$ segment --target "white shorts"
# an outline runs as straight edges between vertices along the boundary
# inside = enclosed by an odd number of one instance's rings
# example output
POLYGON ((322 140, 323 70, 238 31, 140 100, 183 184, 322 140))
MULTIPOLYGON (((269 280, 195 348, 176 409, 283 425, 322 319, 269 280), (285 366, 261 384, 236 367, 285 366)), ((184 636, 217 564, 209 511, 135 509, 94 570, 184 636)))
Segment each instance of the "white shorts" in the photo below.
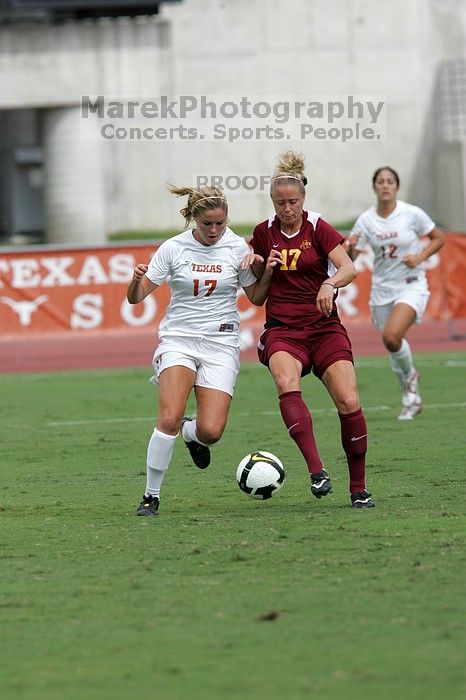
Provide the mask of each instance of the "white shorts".
POLYGON ((415 324, 420 323, 430 297, 430 293, 424 289, 421 290, 413 288, 403 288, 394 300, 387 304, 379 305, 371 305, 372 322, 375 328, 382 332, 394 306, 400 303, 404 303, 413 308, 416 314, 415 324))
POLYGON ((240 352, 238 348, 199 338, 175 337, 167 337, 162 339, 155 351, 152 362, 156 375, 150 380, 158 382, 160 375, 164 369, 174 366, 184 366, 196 372, 195 386, 219 390, 233 396, 236 380, 240 367, 239 356, 240 352))

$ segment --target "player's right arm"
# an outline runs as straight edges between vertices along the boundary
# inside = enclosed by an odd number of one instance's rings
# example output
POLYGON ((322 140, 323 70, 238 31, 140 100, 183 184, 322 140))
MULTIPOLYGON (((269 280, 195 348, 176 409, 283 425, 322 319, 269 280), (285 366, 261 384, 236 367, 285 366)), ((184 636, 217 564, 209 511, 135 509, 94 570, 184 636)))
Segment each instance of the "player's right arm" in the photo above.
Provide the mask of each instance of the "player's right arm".
POLYGON ((257 280, 261 280, 268 263, 268 257, 266 252, 270 246, 263 241, 263 235, 261 231, 263 224, 260 224, 255 227, 252 237, 248 244, 250 251, 250 255, 243 260, 243 265, 248 266, 250 265, 257 280))
POLYGON ((263 305, 267 298, 270 284, 274 267, 278 264, 283 264, 282 254, 278 250, 272 249, 265 264, 263 262, 261 265, 262 270, 259 277, 257 272, 254 268, 254 263, 252 266, 253 272, 258 281, 254 284, 248 287, 243 288, 250 302, 257 306, 263 305))
POLYGON ((148 271, 148 265, 142 264, 138 264, 134 269, 133 274, 133 278, 128 286, 127 293, 127 299, 130 304, 136 304, 142 301, 153 291, 159 286, 150 280, 145 273, 148 271))
POLYGON ((353 262, 359 255, 370 242, 368 238, 369 232, 365 213, 359 216, 345 242, 345 248, 348 255, 353 262))
POLYGON ((361 236, 360 232, 353 232, 347 237, 345 246, 347 254, 353 262, 358 256, 361 251, 357 250, 356 246, 361 236))

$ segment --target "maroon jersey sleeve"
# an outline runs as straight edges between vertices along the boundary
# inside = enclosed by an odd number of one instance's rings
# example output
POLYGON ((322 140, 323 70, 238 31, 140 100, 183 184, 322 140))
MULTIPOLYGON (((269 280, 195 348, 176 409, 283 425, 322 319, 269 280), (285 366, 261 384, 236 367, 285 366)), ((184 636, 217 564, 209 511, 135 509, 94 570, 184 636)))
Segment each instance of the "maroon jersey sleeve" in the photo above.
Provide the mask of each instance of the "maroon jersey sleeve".
POLYGON ((329 255, 327 254, 338 245, 343 243, 345 239, 340 233, 323 219, 319 218, 316 225, 315 234, 315 244, 324 257, 329 255))
POLYGON ((253 236, 249 242, 255 253, 263 257, 265 262, 267 259, 270 251, 267 247, 266 237, 268 224, 268 220, 262 222, 255 227, 253 234, 253 236))

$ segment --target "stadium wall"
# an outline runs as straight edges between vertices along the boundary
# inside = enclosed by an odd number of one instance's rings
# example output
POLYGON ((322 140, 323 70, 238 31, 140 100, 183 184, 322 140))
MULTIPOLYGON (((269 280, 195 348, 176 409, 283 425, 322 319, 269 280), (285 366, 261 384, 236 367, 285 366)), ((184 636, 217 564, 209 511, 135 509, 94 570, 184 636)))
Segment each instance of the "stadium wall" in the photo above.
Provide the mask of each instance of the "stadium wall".
MULTIPOLYGON (((400 196, 424 207, 436 221, 448 227, 460 227, 462 213, 456 207, 442 207, 443 198, 437 193, 440 177, 436 170, 437 125, 431 108, 436 101, 437 72, 442 63, 465 55, 466 4, 450 0, 393 0, 389 3, 375 3, 370 0, 290 0, 285 7, 277 0, 237 0, 228 4, 211 0, 188 0, 161 8, 161 15, 152 18, 120 19, 0 27, 0 126, 16 111, 19 129, 0 144, 0 151, 13 150, 24 137, 20 127, 22 111, 34 111, 38 143, 44 150, 44 186, 47 239, 50 243, 104 242, 109 232, 179 227, 179 203, 165 193, 166 182, 193 184, 194 174, 269 174, 282 147, 293 145, 305 154, 311 180, 308 205, 333 222, 351 219, 372 202, 371 173, 380 165, 388 162, 399 170, 403 181, 400 196), (83 140, 79 125, 81 95, 113 96, 216 95, 339 99, 344 96, 386 99, 385 135, 378 141, 355 140, 344 143, 330 139, 294 142, 256 138, 244 141, 142 142, 94 142, 83 140)), ((270 213, 267 190, 229 192, 232 218, 235 222, 260 220, 270 213)))

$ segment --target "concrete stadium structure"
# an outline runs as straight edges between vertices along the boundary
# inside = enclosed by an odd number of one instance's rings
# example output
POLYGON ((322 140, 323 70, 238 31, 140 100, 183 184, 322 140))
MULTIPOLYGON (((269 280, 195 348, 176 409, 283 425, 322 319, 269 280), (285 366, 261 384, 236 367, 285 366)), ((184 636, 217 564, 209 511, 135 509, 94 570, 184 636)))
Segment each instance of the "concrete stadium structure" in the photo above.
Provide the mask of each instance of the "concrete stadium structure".
MULTIPOLYGON (((101 243, 109 233, 128 230, 181 229, 180 203, 165 190, 166 183, 193 184, 195 175, 235 176, 234 182, 252 185, 228 190, 233 222, 255 222, 271 213, 267 187, 253 186, 254 178, 269 174, 280 151, 291 146, 305 154, 310 182, 308 206, 333 223, 350 220, 373 202, 371 176, 376 167, 388 163, 399 171, 402 182, 400 197, 424 207, 438 223, 450 229, 466 230, 466 3, 456 0, 392 0, 388 4, 366 0, 290 0, 284 5, 276 0, 184 0, 173 5, 161 5, 160 14, 150 17, 11 24, 0 25, 0 229, 3 239, 44 229, 47 243, 101 243), (243 97, 254 103, 344 103, 345 113, 332 122, 324 116, 317 125, 324 129, 319 138, 288 139, 254 135, 231 143, 226 139, 123 139, 102 137, 102 120, 95 111, 82 118, 82 96, 155 102, 162 96, 184 96, 236 102, 243 97), (359 118, 357 103, 383 104, 375 138, 349 138, 344 144, 332 128, 354 127, 359 118)), ((251 124, 246 117, 241 122, 246 129, 251 124)))

